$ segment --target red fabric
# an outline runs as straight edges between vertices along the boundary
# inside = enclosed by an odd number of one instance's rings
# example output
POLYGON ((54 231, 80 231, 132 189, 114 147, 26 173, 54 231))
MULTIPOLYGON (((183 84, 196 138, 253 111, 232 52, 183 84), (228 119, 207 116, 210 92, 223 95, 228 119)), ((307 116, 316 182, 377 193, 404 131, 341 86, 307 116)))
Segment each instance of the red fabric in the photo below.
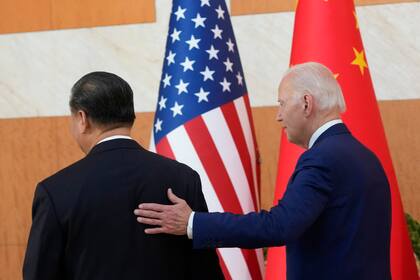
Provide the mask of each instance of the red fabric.
MULTIPOLYGON (((296 11, 294 32, 290 65, 312 61, 319 62, 327 66, 335 75, 342 88, 348 110, 343 116, 344 121, 355 137, 371 149, 379 158, 384 168, 390 183, 391 193, 392 211, 391 248, 391 266, 392 280, 419 280, 413 252, 409 238, 397 183, 375 95, 359 30, 353 0, 332 1, 324 0, 300 0, 296 11), (356 54, 361 58, 356 60, 356 54), (366 68, 362 63, 366 62, 366 68)), ((280 147, 277 186, 274 204, 282 197, 290 175, 302 150, 287 141, 283 133, 280 147)), ((285 255, 280 256, 277 248, 269 249, 266 279, 285 279, 285 255)))

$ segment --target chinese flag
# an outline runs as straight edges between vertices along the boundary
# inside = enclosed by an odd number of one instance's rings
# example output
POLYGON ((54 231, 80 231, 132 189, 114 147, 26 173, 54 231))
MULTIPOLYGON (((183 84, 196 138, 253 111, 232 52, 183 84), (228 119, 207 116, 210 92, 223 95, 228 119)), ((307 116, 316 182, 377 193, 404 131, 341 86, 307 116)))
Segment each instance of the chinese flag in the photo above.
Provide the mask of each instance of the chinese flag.
MULTIPOLYGON (((393 168, 379 111, 372 84, 365 52, 361 38, 354 4, 352 0, 342 0, 338 1, 326 0, 300 0, 296 10, 294 31, 291 58, 291 65, 312 61, 321 63, 327 66, 335 75, 342 88, 346 102, 347 110, 343 117, 344 121, 354 135, 377 155, 384 168, 390 183, 392 206, 391 253, 391 266, 392 280, 413 280, 418 278, 414 256, 409 238, 396 178, 393 168)), ((275 203, 281 198, 299 156, 303 150, 288 142, 283 131, 279 155, 277 187, 275 195, 275 203)), ((269 248, 266 279, 286 279, 285 248, 269 248)))

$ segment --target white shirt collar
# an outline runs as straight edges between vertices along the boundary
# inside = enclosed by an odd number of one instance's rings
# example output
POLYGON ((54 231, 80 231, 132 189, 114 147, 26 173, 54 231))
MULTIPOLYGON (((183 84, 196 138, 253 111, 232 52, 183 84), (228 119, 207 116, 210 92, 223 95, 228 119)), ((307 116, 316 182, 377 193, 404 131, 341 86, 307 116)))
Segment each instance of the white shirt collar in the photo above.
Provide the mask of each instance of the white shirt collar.
POLYGON ((308 149, 310 149, 314 144, 321 134, 334 125, 339 123, 343 123, 341 119, 336 119, 334 120, 328 121, 328 122, 324 124, 315 131, 311 137, 309 141, 308 149))
POLYGON ((104 142, 117 139, 133 139, 129 136, 123 135, 112 135, 114 136, 110 136, 103 139, 96 144, 97 145, 103 142, 104 142))

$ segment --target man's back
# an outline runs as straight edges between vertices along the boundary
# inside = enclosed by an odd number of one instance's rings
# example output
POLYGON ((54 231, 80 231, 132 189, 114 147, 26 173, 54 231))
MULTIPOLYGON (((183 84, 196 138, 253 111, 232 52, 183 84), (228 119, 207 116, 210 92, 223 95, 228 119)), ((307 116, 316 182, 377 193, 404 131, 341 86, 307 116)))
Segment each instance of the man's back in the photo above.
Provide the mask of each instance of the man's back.
MULTIPOLYGON (((288 268, 288 276, 292 279, 306 279, 312 272, 317 271, 315 279, 390 279, 389 263, 390 225, 390 201, 389 186, 384 172, 378 160, 374 154, 352 137, 344 125, 340 124, 331 128, 320 137, 312 148, 305 152, 300 158, 295 171, 294 177, 302 170, 313 167, 327 169, 328 178, 320 188, 327 192, 328 200, 322 213, 300 238, 287 244, 288 268)), ((292 178, 290 187, 294 187, 292 178)))
POLYGON ((196 248, 228 247, 254 248, 264 246, 276 246, 287 245, 287 280, 319 279, 324 280, 381 279, 390 280, 389 250, 390 242, 390 197, 387 179, 377 158, 354 138, 343 124, 336 124, 324 132, 310 149, 302 154, 291 177, 285 193, 279 203, 268 211, 262 211, 245 215, 236 215, 229 213, 194 213, 193 243, 196 248))
POLYGON ((192 251, 192 243, 184 236, 171 236, 167 235, 147 236, 143 233, 146 227, 136 222, 133 211, 139 203, 152 201, 169 205, 165 190, 170 186, 176 194, 184 198, 199 211, 207 211, 198 175, 191 169, 181 164, 146 151, 133 141, 125 139, 117 139, 98 144, 91 151, 87 157, 45 180, 38 186, 34 206, 34 224, 28 246, 24 269, 25 279, 187 279, 217 279, 222 277, 215 251, 192 251))

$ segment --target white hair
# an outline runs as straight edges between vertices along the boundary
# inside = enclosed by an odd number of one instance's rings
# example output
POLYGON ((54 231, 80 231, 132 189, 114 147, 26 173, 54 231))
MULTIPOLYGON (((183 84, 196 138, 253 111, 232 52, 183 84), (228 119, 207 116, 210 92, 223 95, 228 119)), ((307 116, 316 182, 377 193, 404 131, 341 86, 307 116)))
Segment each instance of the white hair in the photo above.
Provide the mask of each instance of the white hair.
POLYGON ((287 70, 284 76, 287 81, 296 93, 300 94, 298 97, 302 96, 306 92, 310 93, 314 98, 318 105, 320 111, 327 111, 334 109, 338 109, 340 113, 345 112, 346 107, 341 88, 333 74, 327 67, 319 63, 313 62, 306 62, 308 63, 299 64, 292 67, 287 70))

